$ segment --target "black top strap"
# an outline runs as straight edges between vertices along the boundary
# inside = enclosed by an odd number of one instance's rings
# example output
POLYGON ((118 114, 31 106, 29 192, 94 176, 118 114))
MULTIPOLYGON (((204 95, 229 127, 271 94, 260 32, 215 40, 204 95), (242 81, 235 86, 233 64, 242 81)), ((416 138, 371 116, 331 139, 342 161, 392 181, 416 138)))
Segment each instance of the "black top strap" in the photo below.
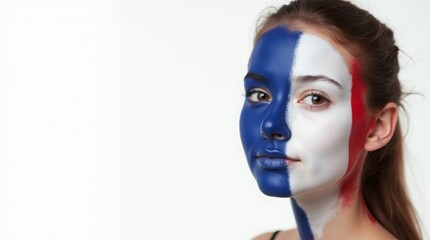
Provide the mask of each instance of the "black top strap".
POLYGON ((275 231, 271 237, 270 240, 275 240, 276 236, 282 231, 277 230, 279 231, 275 231))

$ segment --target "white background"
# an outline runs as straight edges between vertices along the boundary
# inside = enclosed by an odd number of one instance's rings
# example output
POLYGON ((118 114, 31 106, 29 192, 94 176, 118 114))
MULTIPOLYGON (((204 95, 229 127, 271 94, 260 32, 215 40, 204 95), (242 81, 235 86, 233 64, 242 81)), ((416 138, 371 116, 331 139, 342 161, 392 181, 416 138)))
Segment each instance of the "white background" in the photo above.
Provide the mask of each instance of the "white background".
MULTIPOLYGON (((243 99, 242 81, 251 49, 255 23, 260 12, 267 6, 279 6, 286 1, 199 1, 195 0, 115 1, 78 0, 74 1, 0 1, 0 239, 248 239, 262 232, 295 227, 289 200, 266 197, 260 193, 248 169, 239 138, 238 121, 243 99)), ((428 29, 430 2, 425 0, 389 1, 355 0, 356 4, 370 11, 394 29, 400 47, 407 54, 401 54, 402 80, 407 89, 423 93, 428 97, 413 96, 408 98, 409 132, 407 136, 408 180, 412 198, 426 228, 430 228, 430 194, 429 127, 430 111, 430 35, 428 29)))

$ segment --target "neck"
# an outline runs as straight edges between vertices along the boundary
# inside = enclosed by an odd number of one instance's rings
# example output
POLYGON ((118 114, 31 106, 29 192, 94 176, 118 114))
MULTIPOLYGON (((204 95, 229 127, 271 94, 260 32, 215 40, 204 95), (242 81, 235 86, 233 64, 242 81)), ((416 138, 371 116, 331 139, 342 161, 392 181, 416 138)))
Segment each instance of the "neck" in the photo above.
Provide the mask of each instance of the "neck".
POLYGON ((295 215, 296 221, 300 235, 302 240, 315 239, 320 239, 324 231, 327 224, 334 219, 337 215, 341 214, 340 201, 337 192, 340 192, 336 189, 327 189, 324 193, 320 192, 312 194, 314 196, 308 196, 309 194, 305 196, 300 197, 296 197, 292 199, 292 204, 295 215))
MULTIPOLYGON (((350 239, 353 232, 357 237, 364 228, 369 229, 375 222, 369 213, 365 203, 361 196, 360 187, 349 188, 346 195, 344 187, 334 186, 333 187, 316 192, 292 198, 292 204, 298 229, 301 239, 305 240, 316 239, 350 239)), ((358 186, 357 184, 353 184, 352 186, 358 186)))

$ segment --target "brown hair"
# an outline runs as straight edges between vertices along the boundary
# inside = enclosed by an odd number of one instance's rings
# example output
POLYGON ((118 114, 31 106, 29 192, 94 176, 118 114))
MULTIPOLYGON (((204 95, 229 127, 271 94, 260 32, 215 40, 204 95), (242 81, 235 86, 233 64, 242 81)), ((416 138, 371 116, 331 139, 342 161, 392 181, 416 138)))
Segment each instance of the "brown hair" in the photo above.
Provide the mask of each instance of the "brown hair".
MULTIPOLYGON (((392 31, 384 24, 380 22, 368 12, 357 7, 349 2, 340 0, 296 0, 280 8, 275 12, 268 15, 257 29, 255 41, 259 39, 262 34, 275 27, 281 25, 294 26, 296 22, 317 27, 331 36, 338 42, 346 46, 351 53, 361 62, 361 74, 366 84, 366 105, 372 111, 381 110, 388 102, 393 102, 401 107, 402 92, 398 76, 399 69, 398 54, 399 50, 395 43, 392 31)), ((380 224, 398 239, 421 239, 421 234, 416 214, 408 196, 404 179, 403 158, 403 140, 400 125, 397 124, 394 134, 390 142, 381 149, 368 153, 364 163, 361 178, 361 191, 369 210, 380 224)))

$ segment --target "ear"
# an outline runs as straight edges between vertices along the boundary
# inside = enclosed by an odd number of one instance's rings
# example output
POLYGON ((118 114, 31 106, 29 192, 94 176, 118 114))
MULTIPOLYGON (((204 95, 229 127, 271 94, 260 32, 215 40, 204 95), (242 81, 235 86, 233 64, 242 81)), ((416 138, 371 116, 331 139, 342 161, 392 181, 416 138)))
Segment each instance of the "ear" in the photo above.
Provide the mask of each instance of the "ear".
POLYGON ((381 110, 375 114, 375 119, 374 128, 370 129, 365 142, 364 147, 365 151, 374 151, 379 149, 386 145, 391 139, 393 135, 396 128, 398 112, 398 106, 394 103, 390 102, 381 110))

